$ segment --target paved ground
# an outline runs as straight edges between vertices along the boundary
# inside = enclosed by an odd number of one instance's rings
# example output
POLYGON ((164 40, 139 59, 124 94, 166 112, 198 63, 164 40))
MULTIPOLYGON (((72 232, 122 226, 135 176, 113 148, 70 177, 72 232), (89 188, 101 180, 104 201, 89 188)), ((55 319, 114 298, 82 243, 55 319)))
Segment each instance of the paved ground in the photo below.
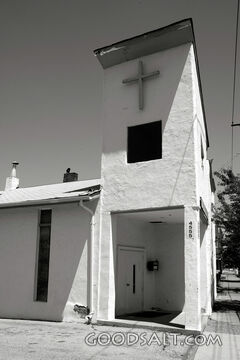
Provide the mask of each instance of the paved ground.
POLYGON ((240 278, 236 277, 232 272, 223 272, 222 280, 220 284, 223 290, 218 296, 218 298, 214 308, 214 311, 208 323, 204 333, 207 336, 212 335, 214 336, 219 335, 222 342, 222 346, 217 345, 219 344, 199 347, 194 360, 240 360, 240 278))
MULTIPOLYGON (((174 359, 189 359, 189 354, 191 359, 196 347, 190 346, 185 343, 186 337, 182 335, 177 335, 177 345, 174 345, 176 335, 147 330, 133 329, 105 326, 93 326, 82 323, 56 323, 33 321, 9 320, 0 320, 0 360, 43 360, 47 359, 66 360, 115 359, 113 360, 126 359, 130 360, 139 359, 159 359, 163 360, 174 359), (86 337, 90 334, 89 342, 97 341, 97 345, 91 346, 86 344, 86 337), (113 336, 113 342, 108 345, 103 344, 113 336), (135 344, 127 345, 128 339, 131 343, 135 339, 135 344), (120 341, 124 342, 121 346, 115 345, 120 341), (142 340, 136 337, 142 335, 142 340), (116 333, 122 333, 116 337, 116 333), (129 339, 127 333, 131 334, 129 339), (104 331, 106 335, 101 335, 104 331)), ((194 360, 240 360, 240 279, 231 273, 225 273, 222 279, 221 284, 223 291, 219 294, 215 309, 203 335, 219 336, 223 346, 218 344, 199 347, 194 360)))
MULTIPOLYGON (((112 359, 116 360, 121 359, 159 359, 163 360, 172 359, 186 359, 188 351, 190 347, 186 345, 182 346, 174 346, 171 335, 167 335, 169 339, 165 339, 165 344, 169 342, 171 345, 159 345, 159 341, 154 337, 151 345, 140 345, 140 340, 134 345, 126 346, 127 337, 124 345, 118 346, 112 344, 105 346, 98 344, 95 346, 90 346, 85 343, 85 337, 92 332, 97 336, 102 332, 106 332, 112 335, 117 332, 122 332, 125 337, 127 331, 138 334, 145 333, 145 338, 149 344, 153 333, 152 331, 136 329, 123 329, 116 327, 96 326, 92 327, 81 323, 56 323, 33 321, 9 320, 0 320, 0 360, 35 360, 50 359, 63 360, 112 359)), ((185 337, 179 334, 178 342, 183 342, 185 337)), ((156 335, 162 341, 163 333, 157 332, 156 335)), ((118 342, 124 338, 116 337, 114 341, 118 342)), ((103 336, 101 342, 105 342, 108 338, 103 336)), ((92 343, 93 337, 89 339, 92 343)), ((135 340, 131 337, 130 341, 135 340)))

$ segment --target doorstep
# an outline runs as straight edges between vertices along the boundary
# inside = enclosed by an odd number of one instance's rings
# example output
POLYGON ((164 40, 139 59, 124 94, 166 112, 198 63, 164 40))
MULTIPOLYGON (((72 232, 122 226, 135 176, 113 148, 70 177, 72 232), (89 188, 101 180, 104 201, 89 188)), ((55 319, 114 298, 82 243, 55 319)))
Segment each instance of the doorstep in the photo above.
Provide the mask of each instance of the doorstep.
POLYGON ((137 321, 133 320, 117 319, 110 320, 98 319, 97 322, 98 325, 114 326, 121 327, 131 328, 131 329, 135 328, 139 328, 158 331, 166 332, 183 334, 184 335, 197 335, 201 334, 201 331, 195 330, 189 330, 179 327, 168 325, 160 324, 152 322, 137 321))

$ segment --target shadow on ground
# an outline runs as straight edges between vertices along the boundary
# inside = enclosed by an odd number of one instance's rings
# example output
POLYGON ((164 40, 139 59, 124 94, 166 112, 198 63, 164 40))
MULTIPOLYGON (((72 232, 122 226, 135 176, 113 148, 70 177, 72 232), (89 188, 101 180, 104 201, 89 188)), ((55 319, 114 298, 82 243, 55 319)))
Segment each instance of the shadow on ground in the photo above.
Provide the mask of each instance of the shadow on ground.
POLYGON ((213 311, 217 312, 221 312, 232 311, 240 312, 240 301, 238 300, 218 300, 220 301, 216 301, 213 307, 213 311))
POLYGON ((231 286, 230 290, 228 287, 221 286, 218 286, 217 288, 217 292, 220 293, 222 293, 226 291, 230 291, 235 293, 239 293, 240 292, 240 288, 239 287, 233 288, 231 286))
POLYGON ((117 316, 118 319, 132 320, 133 321, 148 322, 157 323, 163 325, 167 325, 173 327, 181 328, 185 328, 184 324, 183 324, 178 320, 182 321, 177 317, 182 313, 179 311, 170 312, 159 310, 152 310, 150 311, 146 311, 128 314, 117 316))

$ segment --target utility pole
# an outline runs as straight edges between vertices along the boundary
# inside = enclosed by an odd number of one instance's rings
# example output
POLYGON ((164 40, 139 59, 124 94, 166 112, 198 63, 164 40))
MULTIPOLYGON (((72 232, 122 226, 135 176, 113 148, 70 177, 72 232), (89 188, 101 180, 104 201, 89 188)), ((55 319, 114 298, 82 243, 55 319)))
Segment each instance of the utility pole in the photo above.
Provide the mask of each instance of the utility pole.
POLYGON ((233 160, 234 142, 234 138, 233 127, 238 126, 240 126, 240 123, 238 123, 234 124, 235 103, 236 89, 236 79, 237 63, 238 43, 238 34, 239 18, 239 14, 240 0, 237 0, 237 8, 236 25, 235 44, 234 61, 234 65, 233 84, 233 90, 232 109, 232 121, 231 125, 232 129, 232 134, 231 159, 231 168, 233 172, 233 160))
POLYGON ((232 142, 231 157, 231 168, 233 172, 233 157, 234 143, 233 128, 233 127, 238 126, 240 126, 240 123, 236 123, 235 125, 232 121, 231 128, 232 126, 232 142))

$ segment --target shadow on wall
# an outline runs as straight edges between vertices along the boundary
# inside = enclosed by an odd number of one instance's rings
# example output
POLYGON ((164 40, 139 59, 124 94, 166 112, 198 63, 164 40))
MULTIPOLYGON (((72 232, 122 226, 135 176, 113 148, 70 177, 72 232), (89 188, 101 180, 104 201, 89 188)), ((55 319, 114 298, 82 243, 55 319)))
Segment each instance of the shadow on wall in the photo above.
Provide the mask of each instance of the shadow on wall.
POLYGON ((112 234, 114 254, 115 284, 116 292, 116 311, 119 305, 118 292, 117 274, 127 270, 118 268, 117 258, 118 246, 136 247, 145 249, 146 257, 146 264, 144 264, 144 309, 158 308, 169 311, 182 311, 184 306, 185 299, 184 250, 184 227, 183 223, 175 224, 154 224, 147 221, 135 219, 126 214, 122 215, 112 215, 112 234), (155 259, 159 260, 159 271, 151 271, 147 270, 147 262, 155 259))
POLYGON ((81 289, 85 294, 86 292, 84 288, 87 281, 87 254, 86 247, 90 232, 89 225, 90 221, 87 215, 78 205, 74 205, 70 206, 66 206, 56 207, 53 211, 52 223, 51 240, 49 279, 48 301, 46 304, 48 311, 52 310, 52 316, 61 321, 63 316, 63 312, 68 299, 73 295, 78 298, 81 294, 81 289), (79 290, 75 289, 76 281, 80 281, 79 290))
POLYGON ((154 225, 157 237, 155 242, 156 246, 156 254, 160 262, 159 270, 156 275, 156 305, 165 310, 178 311, 182 311, 185 303, 185 276, 184 253, 184 224, 179 223, 179 224, 159 224, 154 225))

